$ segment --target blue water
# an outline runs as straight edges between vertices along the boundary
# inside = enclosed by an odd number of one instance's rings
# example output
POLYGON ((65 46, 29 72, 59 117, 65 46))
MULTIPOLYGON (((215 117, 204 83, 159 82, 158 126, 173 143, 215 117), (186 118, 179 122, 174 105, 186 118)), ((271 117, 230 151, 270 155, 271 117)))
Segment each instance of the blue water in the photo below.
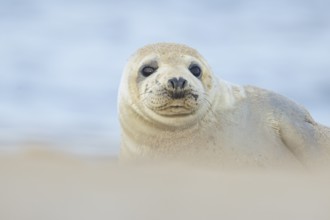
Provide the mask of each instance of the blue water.
POLYGON ((287 96, 306 107, 317 121, 330 126, 330 2, 318 0, 279 0, 261 1, 255 0, 245 1, 241 0, 165 1, 114 1, 96 0, 90 1, 0 0, 0 145, 3 149, 19 144, 36 144, 54 146, 80 153, 94 154, 118 154, 119 145, 119 124, 117 120, 116 105, 117 88, 119 83, 121 72, 129 56, 138 48, 146 44, 160 41, 185 43, 199 50, 209 62, 216 74, 226 80, 238 84, 251 84, 272 90, 287 96))

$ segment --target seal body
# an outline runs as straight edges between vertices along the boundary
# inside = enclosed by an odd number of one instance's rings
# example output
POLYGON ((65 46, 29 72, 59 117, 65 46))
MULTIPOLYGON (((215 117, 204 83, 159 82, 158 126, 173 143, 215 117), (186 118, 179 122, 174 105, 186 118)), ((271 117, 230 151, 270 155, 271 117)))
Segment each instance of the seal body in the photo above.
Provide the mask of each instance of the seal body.
POLYGON ((224 166, 240 166, 277 167, 290 165, 297 166, 310 166, 324 164, 330 162, 330 129, 316 123, 304 108, 284 97, 273 92, 251 86, 240 86, 231 84, 215 77, 204 58, 195 50, 185 45, 166 43, 159 43, 146 46, 138 50, 130 59, 125 68, 119 90, 118 109, 121 126, 121 160, 151 159, 188 161, 194 163, 218 164, 224 166))

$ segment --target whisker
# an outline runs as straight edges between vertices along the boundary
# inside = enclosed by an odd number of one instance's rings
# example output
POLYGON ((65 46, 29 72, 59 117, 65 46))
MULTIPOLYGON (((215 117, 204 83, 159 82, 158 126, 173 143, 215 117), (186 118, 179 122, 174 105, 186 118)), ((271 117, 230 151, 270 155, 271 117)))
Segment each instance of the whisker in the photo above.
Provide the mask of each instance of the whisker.
POLYGON ((209 105, 208 111, 212 113, 213 116, 216 116, 215 112, 213 111, 212 104, 207 98, 208 97, 203 97, 202 101, 203 101, 209 105))

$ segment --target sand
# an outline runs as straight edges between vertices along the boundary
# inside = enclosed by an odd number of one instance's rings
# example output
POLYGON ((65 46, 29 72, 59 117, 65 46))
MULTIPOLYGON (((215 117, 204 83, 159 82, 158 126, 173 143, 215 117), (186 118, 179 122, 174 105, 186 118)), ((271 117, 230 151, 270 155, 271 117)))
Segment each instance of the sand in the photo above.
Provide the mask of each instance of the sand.
POLYGON ((0 155, 0 219, 7 220, 21 220, 25 219, 38 220, 51 220, 55 219, 68 220, 85 220, 133 219, 137 220, 156 219, 227 219, 245 219, 290 220, 294 219, 305 220, 315 219, 320 220, 330 220, 330 177, 329 172, 324 171, 262 170, 226 170, 192 167, 176 164, 158 164, 120 165, 115 158, 102 158, 80 157, 59 152, 33 150, 29 152, 0 155))

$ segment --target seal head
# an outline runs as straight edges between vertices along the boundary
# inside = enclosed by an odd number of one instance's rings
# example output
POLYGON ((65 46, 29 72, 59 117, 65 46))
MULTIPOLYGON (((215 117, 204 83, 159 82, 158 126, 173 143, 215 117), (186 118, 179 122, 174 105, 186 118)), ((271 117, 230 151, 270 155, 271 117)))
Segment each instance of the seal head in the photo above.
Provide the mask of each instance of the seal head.
POLYGON ((212 74, 206 62, 197 51, 184 45, 164 43, 149 45, 137 51, 130 59, 125 69, 122 84, 125 88, 119 90, 126 94, 119 94, 129 101, 130 105, 138 115, 150 121, 156 121, 164 125, 171 126, 188 126, 192 123, 195 123, 210 107, 210 99, 212 99, 212 90, 214 86, 212 74))

